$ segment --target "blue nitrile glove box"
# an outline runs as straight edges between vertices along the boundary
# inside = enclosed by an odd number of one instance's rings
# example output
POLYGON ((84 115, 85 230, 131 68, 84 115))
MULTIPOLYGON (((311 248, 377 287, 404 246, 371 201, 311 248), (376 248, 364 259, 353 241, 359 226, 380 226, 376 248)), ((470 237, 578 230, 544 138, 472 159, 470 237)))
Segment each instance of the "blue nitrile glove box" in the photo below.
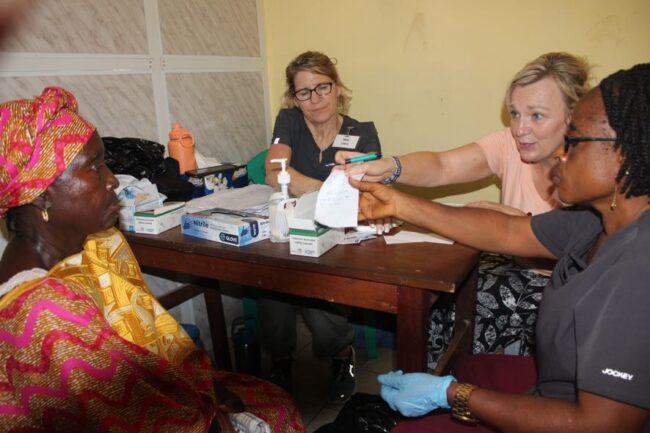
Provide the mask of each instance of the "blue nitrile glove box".
POLYGON ((185 174, 189 182, 193 184, 195 188, 192 198, 200 197, 216 191, 233 188, 239 188, 247 186, 249 182, 246 165, 234 164, 222 164, 217 166, 207 167, 194 170, 188 170, 185 174))
POLYGON ((204 211, 183 215, 181 221, 181 228, 183 234, 236 246, 243 246, 269 238, 270 231, 268 218, 253 216, 245 216, 220 212, 215 212, 211 210, 204 211))

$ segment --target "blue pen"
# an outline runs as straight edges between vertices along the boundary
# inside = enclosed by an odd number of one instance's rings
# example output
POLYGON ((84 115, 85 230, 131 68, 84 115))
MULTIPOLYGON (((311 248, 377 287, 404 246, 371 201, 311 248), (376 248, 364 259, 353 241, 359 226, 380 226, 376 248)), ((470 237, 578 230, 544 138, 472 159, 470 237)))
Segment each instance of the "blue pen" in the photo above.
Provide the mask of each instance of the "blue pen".
MULTIPOLYGON (((374 153, 362 155, 357 156, 348 158, 345 159, 345 163, 348 164, 362 162, 375 160, 380 159, 382 158, 382 154, 383 153, 379 152, 378 153, 374 153)), ((324 165, 327 167, 331 167, 337 164, 335 163, 331 163, 324 165)))

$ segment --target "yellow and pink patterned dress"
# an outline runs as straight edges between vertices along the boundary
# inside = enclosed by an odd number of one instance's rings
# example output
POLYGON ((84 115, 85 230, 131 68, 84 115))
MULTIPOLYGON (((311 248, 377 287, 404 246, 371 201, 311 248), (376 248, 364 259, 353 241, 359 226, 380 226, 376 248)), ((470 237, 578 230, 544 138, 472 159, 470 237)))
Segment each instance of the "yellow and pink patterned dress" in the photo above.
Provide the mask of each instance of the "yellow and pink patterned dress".
POLYGON ((214 371, 207 355, 196 347, 179 324, 154 298, 145 283, 136 260, 120 232, 113 229, 88 238, 83 251, 59 263, 42 277, 19 284, 0 299, 0 432, 59 432, 86 431, 109 432, 207 432, 217 411, 217 402, 212 381, 216 378, 245 402, 247 411, 266 421, 274 432, 303 432, 300 418, 289 396, 282 389, 253 377, 214 371))

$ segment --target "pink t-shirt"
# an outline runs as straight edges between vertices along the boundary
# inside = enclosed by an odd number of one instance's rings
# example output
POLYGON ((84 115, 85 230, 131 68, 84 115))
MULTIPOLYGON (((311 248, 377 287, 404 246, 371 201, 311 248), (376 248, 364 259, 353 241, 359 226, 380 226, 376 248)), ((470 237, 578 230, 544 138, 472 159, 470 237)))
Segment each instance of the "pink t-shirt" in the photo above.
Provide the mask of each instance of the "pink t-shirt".
POLYGON ((559 202, 552 196, 547 199, 542 198, 534 185, 532 168, 532 164, 523 162, 517 149, 515 140, 509 127, 500 131, 490 134, 476 141, 484 153, 491 169, 501 180, 501 203, 535 215, 549 211, 559 206, 559 202))

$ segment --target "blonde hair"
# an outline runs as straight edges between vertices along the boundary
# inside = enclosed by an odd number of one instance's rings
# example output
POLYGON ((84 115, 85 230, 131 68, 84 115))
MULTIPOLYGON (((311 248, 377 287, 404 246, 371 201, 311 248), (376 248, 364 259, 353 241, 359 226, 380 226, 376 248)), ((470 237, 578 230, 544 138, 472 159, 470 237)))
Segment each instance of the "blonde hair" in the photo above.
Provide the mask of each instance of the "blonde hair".
POLYGON ((571 111, 579 99, 589 91, 590 87, 589 82, 591 74, 591 67, 586 58, 580 57, 564 52, 552 52, 541 55, 527 64, 515 75, 510 83, 506 93, 506 106, 509 102, 513 90, 517 87, 522 87, 539 81, 547 77, 551 77, 558 85, 562 93, 564 101, 569 112, 571 111))
POLYGON ((351 98, 349 90, 341 81, 335 65, 337 63, 335 58, 331 58, 320 52, 312 51, 308 51, 300 54, 288 64, 285 70, 286 80, 286 89, 283 98, 283 106, 287 108, 292 108, 296 106, 294 95, 295 89, 294 79, 297 73, 301 71, 305 71, 326 76, 330 78, 341 90, 337 100, 338 113, 347 114, 350 104, 351 98))

